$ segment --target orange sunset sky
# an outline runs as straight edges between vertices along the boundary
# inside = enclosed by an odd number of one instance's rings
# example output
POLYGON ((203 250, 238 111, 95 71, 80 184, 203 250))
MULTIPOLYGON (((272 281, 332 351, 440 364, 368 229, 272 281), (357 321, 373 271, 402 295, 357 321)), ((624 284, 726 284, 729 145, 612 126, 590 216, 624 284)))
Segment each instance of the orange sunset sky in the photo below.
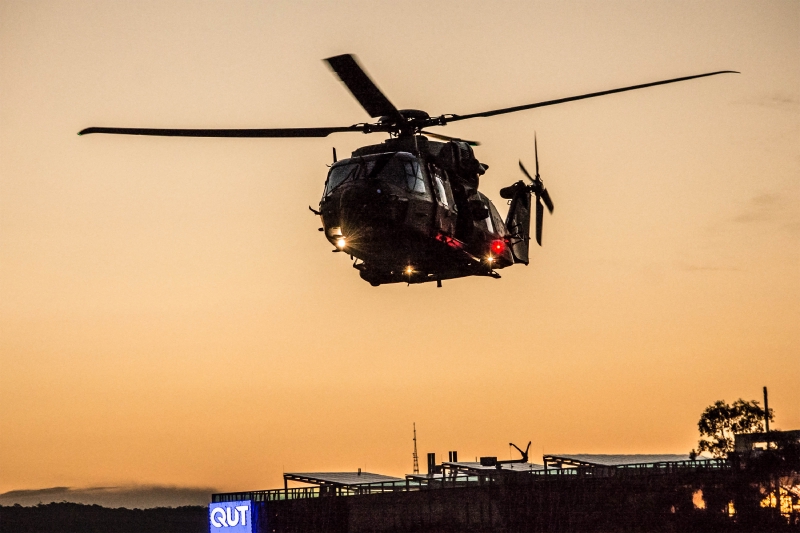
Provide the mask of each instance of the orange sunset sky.
POLYGON ((68 487, 163 485, 229 491, 282 486, 281 472, 365 469, 396 476, 411 472, 411 424, 416 421, 420 454, 458 450, 460 458, 509 455, 508 442, 531 442, 534 462, 544 453, 686 453, 696 445, 698 415, 715 400, 758 399, 767 384, 778 429, 800 429, 800 3, 793 1, 294 2, 262 1, 0 1, 0 491, 68 487), (538 137, 541 172, 556 206, 544 222, 544 247, 533 249, 531 265, 505 269, 500 280, 470 278, 416 286, 368 286, 343 254, 333 254, 308 206, 318 203, 334 145, 341 156, 364 144, 379 143, 385 134, 335 134, 325 139, 179 139, 75 134, 87 126, 247 128, 345 126, 370 119, 321 59, 353 52, 395 105, 438 114, 475 112, 723 69, 741 72, 506 115, 458 122, 436 132, 482 141, 475 155, 490 166, 480 185, 506 215, 498 190, 520 178, 518 158, 532 166, 534 130, 538 137))

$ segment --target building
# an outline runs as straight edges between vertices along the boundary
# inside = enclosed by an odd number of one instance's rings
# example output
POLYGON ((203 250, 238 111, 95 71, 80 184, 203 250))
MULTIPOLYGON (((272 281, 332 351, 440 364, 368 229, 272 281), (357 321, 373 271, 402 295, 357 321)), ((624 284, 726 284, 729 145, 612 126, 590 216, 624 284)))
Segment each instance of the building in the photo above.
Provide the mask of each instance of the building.
MULTIPOLYGON (((427 472, 401 478, 361 471, 347 472, 285 473, 283 488, 213 495, 209 511, 210 533, 244 533, 325 532, 348 533, 469 531, 484 532, 568 530, 694 530, 723 529, 735 523, 786 526, 786 520, 800 520, 800 505, 790 509, 788 518, 777 509, 763 506, 763 494, 737 493, 743 475, 733 461, 684 455, 627 455, 559 454, 545 455, 540 463, 499 461, 491 456, 474 462, 458 461, 456 452, 450 452, 449 460, 438 464, 430 454, 427 472)), ((755 475, 767 486, 776 472, 765 472, 755 475)), ((790 507, 798 503, 789 494, 790 507)))
POLYGON ((738 454, 748 455, 769 449, 775 449, 789 445, 800 445, 800 430, 792 431, 774 431, 757 433, 741 434, 736 434, 735 438, 734 451, 738 454))

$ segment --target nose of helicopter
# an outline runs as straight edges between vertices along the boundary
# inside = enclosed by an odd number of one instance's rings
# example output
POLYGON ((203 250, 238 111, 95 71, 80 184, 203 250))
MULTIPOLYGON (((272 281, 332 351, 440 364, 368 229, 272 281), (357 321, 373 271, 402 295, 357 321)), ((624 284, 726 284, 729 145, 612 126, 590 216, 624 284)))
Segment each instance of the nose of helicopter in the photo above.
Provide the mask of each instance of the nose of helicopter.
POLYGON ((369 237, 370 230, 379 222, 385 195, 379 184, 372 184, 358 183, 338 191, 327 198, 321 207, 323 225, 326 229, 326 237, 338 250, 344 250, 363 245, 369 237))

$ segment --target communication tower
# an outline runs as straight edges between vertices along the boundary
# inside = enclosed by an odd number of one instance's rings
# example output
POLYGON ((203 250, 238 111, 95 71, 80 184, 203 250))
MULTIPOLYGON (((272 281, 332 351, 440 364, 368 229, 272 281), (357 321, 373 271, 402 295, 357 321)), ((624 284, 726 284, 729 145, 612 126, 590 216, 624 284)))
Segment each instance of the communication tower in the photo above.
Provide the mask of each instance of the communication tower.
POLYGON ((413 423, 413 440, 414 444, 413 455, 413 474, 419 474, 418 456, 415 423, 413 423))

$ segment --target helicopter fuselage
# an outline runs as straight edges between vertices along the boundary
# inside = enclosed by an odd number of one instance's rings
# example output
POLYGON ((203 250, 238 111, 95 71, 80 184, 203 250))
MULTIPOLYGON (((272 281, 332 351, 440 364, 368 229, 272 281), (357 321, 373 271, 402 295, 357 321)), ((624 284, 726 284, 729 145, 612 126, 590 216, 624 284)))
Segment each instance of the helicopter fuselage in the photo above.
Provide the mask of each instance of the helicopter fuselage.
POLYGON ((331 166, 319 210, 325 235, 336 250, 352 255, 362 278, 374 285, 399 282, 418 283, 475 275, 499 277, 495 271, 515 263, 507 242, 510 236, 505 224, 489 198, 477 191, 477 169, 482 170, 469 149, 468 155, 474 162, 470 168, 476 175, 466 179, 455 161, 444 155, 460 148, 454 143, 438 143, 419 136, 390 139, 385 143, 361 148, 350 158, 338 161, 331 166))

